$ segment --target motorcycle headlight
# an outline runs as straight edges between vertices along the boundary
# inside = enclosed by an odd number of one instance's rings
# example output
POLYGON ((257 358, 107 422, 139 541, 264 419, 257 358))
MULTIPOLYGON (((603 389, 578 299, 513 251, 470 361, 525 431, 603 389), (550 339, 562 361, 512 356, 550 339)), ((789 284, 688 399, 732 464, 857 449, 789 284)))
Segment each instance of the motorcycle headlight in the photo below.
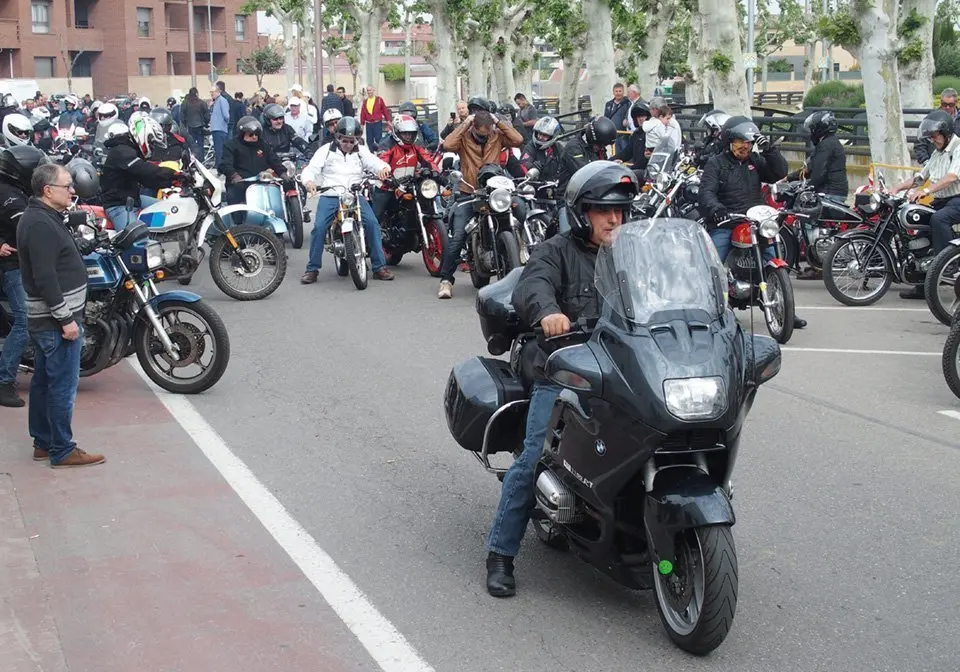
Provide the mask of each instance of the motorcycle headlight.
POLYGON ((664 191, 669 187, 670 181, 670 175, 665 172, 662 172, 657 175, 656 179, 656 183, 657 187, 660 191, 664 191))
POLYGON ((760 224, 759 228, 759 232, 762 237, 770 239, 775 238, 779 231, 779 225, 776 219, 768 219, 760 224))
POLYGON ((511 193, 506 189, 494 189, 490 194, 488 199, 491 210, 498 213, 502 213, 508 211, 511 205, 511 193))
POLYGON ((150 271, 163 265, 163 250, 162 246, 159 242, 151 241, 145 245, 145 256, 147 267, 150 271))
POLYGON ((356 202, 356 196, 351 192, 346 192, 341 195, 341 202, 345 207, 349 208, 354 206, 356 202))
POLYGON ((718 377, 702 377, 698 378, 670 379, 663 381, 664 396, 667 408, 670 413, 681 420, 708 420, 718 418, 727 409, 727 400, 725 387, 722 379, 718 377))
POLYGON ((439 185, 434 179, 426 179, 421 182, 420 189, 420 194, 424 199, 431 200, 437 196, 439 192, 439 185))

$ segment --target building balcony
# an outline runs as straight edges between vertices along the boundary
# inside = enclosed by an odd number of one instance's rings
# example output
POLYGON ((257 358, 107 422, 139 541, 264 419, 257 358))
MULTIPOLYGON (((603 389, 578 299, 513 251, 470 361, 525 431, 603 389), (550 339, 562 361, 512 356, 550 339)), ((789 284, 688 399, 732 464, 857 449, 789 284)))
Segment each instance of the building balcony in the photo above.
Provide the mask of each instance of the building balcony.
POLYGON ((225 52, 227 48, 227 44, 226 31, 220 30, 209 31, 205 30, 195 30, 195 50, 198 52, 207 52, 211 51, 218 52, 225 52))
POLYGON ((75 27, 68 30, 68 45, 71 51, 100 52, 104 51, 104 41, 103 32, 99 29, 88 27, 75 27))
POLYGON ((171 52, 189 52, 189 33, 187 29, 178 29, 168 28, 165 32, 165 37, 166 51, 171 52))
POLYGON ((6 47, 9 45, 20 45, 20 32, 18 19, 4 19, 0 19, 0 43, 6 47))

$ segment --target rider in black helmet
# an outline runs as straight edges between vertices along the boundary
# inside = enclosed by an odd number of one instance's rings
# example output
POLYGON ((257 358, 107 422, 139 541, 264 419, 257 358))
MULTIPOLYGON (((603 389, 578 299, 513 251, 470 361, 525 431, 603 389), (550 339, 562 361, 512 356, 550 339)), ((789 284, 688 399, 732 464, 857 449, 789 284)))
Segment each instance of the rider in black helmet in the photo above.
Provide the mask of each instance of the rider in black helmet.
MULTIPOLYGON (((410 101, 406 101, 398 107, 398 114, 412 117, 417 123, 418 129, 418 136, 415 143, 431 151, 435 151, 439 144, 439 139, 436 132, 425 122, 418 121, 418 107, 410 101)), ((380 143, 378 148, 380 153, 388 151, 398 143, 394 134, 388 134, 380 143)))
POLYGON ((307 143, 285 120, 285 114, 283 108, 274 102, 264 107, 262 115, 265 127, 262 134, 262 141, 278 153, 285 153, 294 148, 303 153, 307 152, 307 143))
POLYGON ((249 115, 241 118, 236 125, 235 136, 227 140, 224 146, 223 157, 218 168, 227 180, 227 202, 230 204, 245 203, 245 191, 250 184, 242 180, 270 170, 278 176, 286 171, 275 151, 263 141, 263 129, 261 123, 249 115))
POLYGON ((846 172, 846 160, 844 148, 836 136, 837 130, 837 121, 833 113, 827 110, 812 113, 804 122, 804 129, 809 135, 814 149, 805 161, 805 167, 786 176, 788 180, 800 179, 801 174, 805 175, 817 192, 835 196, 841 201, 846 199, 849 189, 846 172))
POLYGON ((159 162, 172 161, 181 161, 184 152, 188 147, 185 139, 177 133, 178 128, 171 113, 165 108, 157 107, 150 112, 150 116, 156 120, 163 130, 165 141, 162 147, 156 147, 153 153, 154 160, 159 162))
MULTIPOLYGON (((573 322, 580 318, 599 317, 599 307, 594 285, 594 270, 598 249, 611 243, 614 232, 624 221, 639 187, 635 174, 622 165, 607 161, 596 161, 581 169, 569 180, 564 199, 571 223, 571 229, 538 245, 524 269, 513 294, 512 302, 522 322, 529 327, 540 326, 547 337, 562 335, 570 330, 573 322)), ((543 378, 544 352, 537 350, 534 361, 536 375, 527 414, 524 450, 504 476, 501 498, 487 541, 487 590, 493 597, 513 596, 516 589, 513 573, 513 563, 528 523, 536 469, 543 448, 547 426, 560 388, 543 378)))
MULTIPOLYGON (((572 138, 567 142, 561 157, 565 175, 571 176, 584 166, 593 161, 607 159, 607 147, 616 141, 616 127, 611 119, 601 116, 593 119, 583 127, 581 134, 572 138)), ((561 184, 559 188, 564 189, 566 185, 561 184)))

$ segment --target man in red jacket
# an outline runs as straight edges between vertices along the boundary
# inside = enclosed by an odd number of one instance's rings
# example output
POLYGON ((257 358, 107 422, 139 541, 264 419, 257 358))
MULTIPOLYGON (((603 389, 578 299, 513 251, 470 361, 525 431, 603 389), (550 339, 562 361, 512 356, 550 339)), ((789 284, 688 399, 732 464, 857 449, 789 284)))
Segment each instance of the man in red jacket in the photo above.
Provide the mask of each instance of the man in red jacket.
POLYGON ((390 116, 389 111, 383 99, 375 94, 375 88, 367 85, 366 89, 367 97, 361 104, 359 122, 365 126, 367 147, 374 153, 385 129, 390 131, 390 116))
MULTIPOLYGON (((435 174, 439 173, 439 168, 429 152, 421 146, 416 144, 419 128, 416 120, 407 115, 399 115, 393 132, 397 142, 386 151, 379 154, 380 158, 390 165, 394 178, 399 179, 413 175, 420 169, 430 170, 435 174)), ((373 193, 373 207, 378 221, 383 223, 385 214, 389 208, 395 204, 396 196, 393 188, 383 187, 373 193)))

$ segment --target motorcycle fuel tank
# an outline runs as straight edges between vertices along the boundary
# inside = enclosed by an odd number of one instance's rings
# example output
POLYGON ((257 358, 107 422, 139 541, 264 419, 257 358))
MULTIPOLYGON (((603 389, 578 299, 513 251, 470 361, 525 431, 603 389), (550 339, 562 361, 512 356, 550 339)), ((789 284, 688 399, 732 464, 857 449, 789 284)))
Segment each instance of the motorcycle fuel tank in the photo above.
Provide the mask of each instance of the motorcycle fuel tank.
POLYGON ((171 196, 145 208, 138 214, 138 219, 146 224, 152 233, 163 233, 194 225, 199 213, 199 207, 193 199, 181 196, 171 196))
POLYGON ((101 289, 107 289, 116 286, 119 281, 118 269, 110 260, 95 252, 84 257, 84 262, 86 267, 88 282, 88 289, 92 290, 101 289))

